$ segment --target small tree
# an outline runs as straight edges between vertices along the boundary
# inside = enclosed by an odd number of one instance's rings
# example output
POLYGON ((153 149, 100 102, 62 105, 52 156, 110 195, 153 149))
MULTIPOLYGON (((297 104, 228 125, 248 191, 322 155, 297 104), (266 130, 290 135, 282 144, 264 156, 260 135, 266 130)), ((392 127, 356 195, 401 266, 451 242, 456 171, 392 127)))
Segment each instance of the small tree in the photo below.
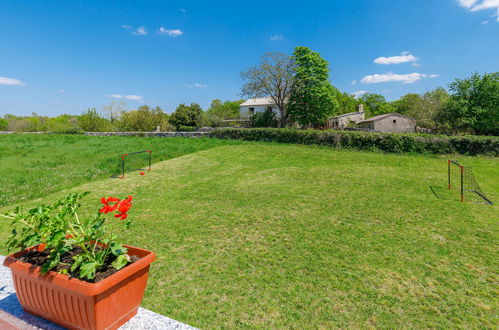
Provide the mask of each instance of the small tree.
POLYGON ((284 127, 288 121, 287 103, 290 97, 293 88, 295 71, 294 70, 294 62, 292 58, 282 53, 272 52, 264 55, 261 59, 260 65, 252 67, 247 71, 240 73, 244 82, 242 88, 242 95, 252 98, 259 97, 270 97, 274 102, 278 109, 280 114, 279 123, 279 127, 284 127))
POLYGON ((6 131, 8 128, 9 124, 7 120, 3 118, 0 118, 0 131, 6 131))
POLYGON ((244 102, 244 100, 232 101, 223 101, 216 99, 211 102, 210 107, 207 111, 203 113, 202 125, 215 127, 220 126, 223 120, 232 119, 236 119, 240 117, 240 104, 244 102))
POLYGON ((180 104, 176 109, 174 113, 172 113, 169 119, 169 123, 176 127, 178 131, 180 126, 187 126, 196 127, 202 116, 203 111, 199 104, 194 103, 190 103, 192 104, 188 106, 184 104, 180 104))
POLYGON ((294 87, 289 102, 289 115, 297 122, 302 125, 319 124, 324 124, 328 117, 335 113, 338 108, 338 103, 335 96, 335 90, 329 81, 329 73, 328 62, 320 56, 320 54, 312 51, 306 47, 296 47, 294 52, 293 59, 295 62, 295 68, 296 74, 294 78, 294 87))
POLYGON ((146 105, 141 105, 137 110, 133 110, 126 112, 122 112, 120 116, 118 121, 115 120, 116 125, 117 124, 120 131, 133 131, 150 132, 156 130, 157 126, 159 126, 163 129, 165 129, 167 125, 167 116, 159 106, 152 108, 146 105))
POLYGON ((250 119, 250 127, 277 127, 278 125, 278 121, 276 117, 274 112, 270 109, 267 109, 263 112, 258 112, 251 116, 250 119))
POLYGON ((110 122, 103 117, 103 116, 99 114, 95 108, 90 108, 78 117, 78 126, 85 131, 90 132, 100 132, 112 130, 112 126, 110 122))
POLYGON ((469 131, 479 134, 490 134, 499 135, 499 72, 481 75, 475 73, 465 80, 457 79, 448 86, 452 93, 446 106, 440 109, 435 115, 435 120, 442 126, 447 126, 450 130, 469 131))

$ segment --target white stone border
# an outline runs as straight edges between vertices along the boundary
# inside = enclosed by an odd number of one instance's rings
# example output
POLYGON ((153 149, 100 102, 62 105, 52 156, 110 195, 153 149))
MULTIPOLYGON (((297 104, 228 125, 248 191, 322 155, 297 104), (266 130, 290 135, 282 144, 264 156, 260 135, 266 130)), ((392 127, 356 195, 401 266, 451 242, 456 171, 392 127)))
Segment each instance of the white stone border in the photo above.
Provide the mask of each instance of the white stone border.
MULTIPOLYGON (((3 266, 4 256, 0 256, 0 328, 6 324, 10 325, 15 329, 26 329, 63 330, 63 328, 51 322, 24 312, 18 300, 13 283, 10 268, 3 266)), ((195 328, 151 311, 140 307, 137 315, 118 329, 127 330, 143 329, 145 330, 162 329, 191 330, 195 330, 195 328)))

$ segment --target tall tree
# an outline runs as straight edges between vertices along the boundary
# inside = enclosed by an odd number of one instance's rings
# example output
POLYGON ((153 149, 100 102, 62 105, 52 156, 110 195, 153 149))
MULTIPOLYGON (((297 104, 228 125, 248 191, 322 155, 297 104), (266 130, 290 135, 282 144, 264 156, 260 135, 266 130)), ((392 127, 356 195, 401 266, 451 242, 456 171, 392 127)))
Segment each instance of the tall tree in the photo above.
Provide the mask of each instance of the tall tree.
POLYGON ((452 130, 466 131, 478 134, 490 134, 499 135, 499 72, 481 75, 476 73, 465 79, 457 79, 448 86, 452 93, 446 106, 434 116, 439 124, 446 126, 452 130))
POLYGON ((337 111, 336 111, 338 115, 355 112, 358 110, 358 106, 361 102, 354 96, 345 92, 341 92, 337 88, 335 92, 336 94, 336 98, 338 102, 338 107, 337 111))
POLYGON ((394 111, 394 107, 389 103, 388 103, 383 95, 372 93, 366 93, 359 99, 362 104, 364 104, 366 113, 370 117, 376 116, 382 114, 390 113, 394 111))
POLYGON ((293 59, 295 63, 295 68, 294 87, 289 102, 289 115, 297 122, 302 125, 319 124, 323 124, 329 116, 335 113, 338 108, 338 103, 335 97, 335 90, 329 81, 329 73, 328 62, 321 57, 319 53, 313 51, 306 47, 296 47, 293 54, 293 59))
POLYGON ((272 52, 264 55, 261 59, 261 63, 240 74, 243 80, 242 95, 252 98, 259 97, 271 97, 278 109, 280 114, 279 126, 283 127, 287 124, 289 115, 287 109, 287 104, 293 88, 295 71, 294 70, 294 62, 291 57, 279 52, 272 52))

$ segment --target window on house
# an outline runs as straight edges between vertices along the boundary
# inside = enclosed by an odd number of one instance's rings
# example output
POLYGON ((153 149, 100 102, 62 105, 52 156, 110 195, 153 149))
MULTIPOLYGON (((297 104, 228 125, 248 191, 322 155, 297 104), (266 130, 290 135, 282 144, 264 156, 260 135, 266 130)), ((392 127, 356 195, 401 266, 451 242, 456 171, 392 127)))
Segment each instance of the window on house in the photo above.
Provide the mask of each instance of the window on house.
POLYGON ((267 106, 266 109, 268 111, 273 111, 273 108, 271 106, 267 106))
POLYGON ((393 122, 393 124, 396 124, 396 119, 394 119, 393 122))
POLYGON ((250 115, 254 115, 255 111, 254 107, 250 107, 249 109, 249 113, 250 115))

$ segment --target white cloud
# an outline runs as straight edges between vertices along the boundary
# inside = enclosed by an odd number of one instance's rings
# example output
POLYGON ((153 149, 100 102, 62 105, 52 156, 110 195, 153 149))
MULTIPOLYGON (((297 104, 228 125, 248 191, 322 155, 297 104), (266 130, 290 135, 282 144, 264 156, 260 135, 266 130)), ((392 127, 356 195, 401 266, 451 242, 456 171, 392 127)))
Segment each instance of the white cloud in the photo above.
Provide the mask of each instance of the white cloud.
POLYGON ((480 23, 483 25, 485 25, 489 23, 489 21, 487 20, 485 20, 480 23))
POLYGON ((276 41, 283 40, 284 38, 282 34, 277 34, 279 35, 274 35, 270 37, 271 42, 272 41, 276 41))
POLYGON ((398 64, 411 62, 415 63, 418 59, 418 58, 407 52, 402 52, 401 55, 397 56, 387 57, 379 57, 374 60, 374 63, 379 64, 389 65, 390 64, 398 64))
POLYGON ((60 94, 61 93, 65 93, 65 90, 63 89, 59 89, 60 94))
POLYGON ((190 88, 205 88, 209 87, 205 84, 193 83, 195 84, 187 84, 186 86, 190 88))
POLYGON ((364 90, 359 90, 361 91, 357 91, 350 94, 356 98, 358 98, 367 93, 368 93, 368 92, 364 90))
POLYGON ((499 21, 499 0, 458 0, 459 4, 473 12, 486 9, 493 9, 497 12, 495 14, 497 17, 497 21, 499 21))
POLYGON ((137 29, 138 30, 132 31, 132 34, 137 35, 147 35, 148 33, 145 27, 143 26, 142 26, 137 29))
POLYGON ((186 13, 188 11, 186 9, 182 8, 180 8, 179 11, 183 13, 186 13))
POLYGON ((127 25, 121 25, 121 27, 125 29, 130 30, 131 33, 135 35, 141 36, 142 35, 147 35, 148 33, 145 27, 146 26, 142 26, 135 30, 134 31, 133 26, 127 25))
POLYGON ((356 80, 352 80, 351 84, 354 85, 358 82, 356 80))
POLYGON ((25 83, 18 79, 5 77, 0 77, 0 85, 11 85, 22 86, 26 85, 25 83))
POLYGON ((131 95, 113 94, 109 94, 111 95, 106 95, 111 98, 116 98, 121 99, 121 98, 129 100, 133 100, 136 101, 143 102, 144 98, 143 96, 137 95, 131 95))
POLYGON ((362 78, 361 83, 366 84, 371 84, 389 82, 399 82, 405 84, 409 84, 414 83, 424 78, 436 78, 439 76, 435 74, 425 74, 417 73, 403 74, 387 73, 385 74, 380 74, 368 75, 362 78))
POLYGON ((175 37, 180 36, 184 33, 181 30, 177 29, 171 29, 173 30, 167 29, 161 26, 157 32, 157 34, 162 35, 166 35, 171 37, 175 37))

